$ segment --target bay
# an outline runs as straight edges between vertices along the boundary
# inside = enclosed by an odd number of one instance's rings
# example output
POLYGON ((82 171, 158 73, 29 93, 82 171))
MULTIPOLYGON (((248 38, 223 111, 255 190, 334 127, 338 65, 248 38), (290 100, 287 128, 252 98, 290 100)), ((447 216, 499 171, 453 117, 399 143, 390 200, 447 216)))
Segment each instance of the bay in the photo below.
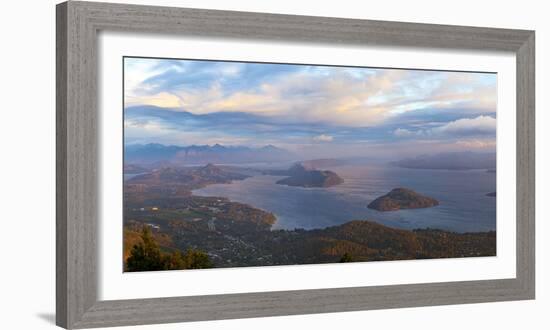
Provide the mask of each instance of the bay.
POLYGON ((293 187, 276 184, 280 176, 259 175, 229 184, 215 184, 193 191, 193 195, 226 197, 233 201, 242 203, 274 213, 278 219, 272 229, 287 229, 302 228, 306 229, 323 228, 340 224, 353 220, 372 220, 391 227, 404 229, 433 228, 458 232, 468 232, 496 230, 496 198, 485 195, 496 190, 496 174, 481 170, 471 170, 465 171, 408 169, 391 166, 377 165, 370 166, 356 165, 347 165, 329 168, 345 180, 343 184, 327 188, 311 188, 293 187), (438 200, 440 205, 432 208, 403 210, 387 212, 382 212, 366 208, 371 201, 397 187, 405 187, 438 200))

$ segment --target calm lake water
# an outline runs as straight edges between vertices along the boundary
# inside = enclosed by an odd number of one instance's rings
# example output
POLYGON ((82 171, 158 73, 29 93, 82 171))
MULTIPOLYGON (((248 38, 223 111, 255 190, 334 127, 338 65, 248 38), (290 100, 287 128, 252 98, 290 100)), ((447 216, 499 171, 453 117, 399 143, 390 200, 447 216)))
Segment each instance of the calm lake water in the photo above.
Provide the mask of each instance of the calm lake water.
POLYGON ((274 183, 282 177, 264 175, 256 176, 229 184, 215 184, 193 191, 194 195, 226 197, 233 201, 244 203, 273 213, 278 217, 274 229, 319 228, 340 224, 353 220, 372 220, 391 227, 410 229, 429 227, 459 232, 488 231, 496 229, 496 198, 485 196, 489 192, 496 191, 496 174, 481 170, 460 171, 407 169, 389 166, 339 166, 330 168, 345 180, 343 184, 328 188, 311 188, 291 187, 274 183), (381 212, 366 208, 371 201, 397 187, 405 187, 438 200, 441 205, 431 208, 381 212))

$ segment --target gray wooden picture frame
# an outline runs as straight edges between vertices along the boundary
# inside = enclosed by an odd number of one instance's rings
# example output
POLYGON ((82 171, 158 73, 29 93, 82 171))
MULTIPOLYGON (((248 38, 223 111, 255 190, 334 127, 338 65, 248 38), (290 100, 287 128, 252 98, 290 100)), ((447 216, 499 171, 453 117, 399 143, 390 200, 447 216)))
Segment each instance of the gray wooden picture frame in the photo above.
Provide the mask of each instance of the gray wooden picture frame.
POLYGON ((531 299, 535 296, 535 31, 393 22, 177 8, 70 1, 57 5, 57 107, 56 132, 57 172, 56 323, 64 328, 79 328, 239 318, 452 304, 531 299), (457 50, 509 51, 516 53, 517 63, 517 218, 517 275, 515 279, 506 279, 290 291, 108 301, 99 301, 97 297, 98 287, 98 181, 98 73, 97 36, 99 31, 123 31, 247 39, 282 40, 286 42, 429 47, 457 50))

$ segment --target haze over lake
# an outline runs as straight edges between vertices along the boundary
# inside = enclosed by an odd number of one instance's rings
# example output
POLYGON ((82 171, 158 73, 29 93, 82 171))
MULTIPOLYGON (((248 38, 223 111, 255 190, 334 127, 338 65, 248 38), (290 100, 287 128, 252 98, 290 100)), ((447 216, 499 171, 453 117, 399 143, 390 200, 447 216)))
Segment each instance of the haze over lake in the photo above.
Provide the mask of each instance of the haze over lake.
POLYGON ((306 229, 323 228, 344 223, 353 220, 372 220, 391 227, 407 229, 434 228, 458 232, 472 232, 496 230, 496 198, 485 196, 489 192, 494 191, 496 184, 496 174, 483 170, 451 171, 447 170, 411 169, 383 165, 347 165, 330 167, 344 179, 344 183, 328 188, 304 188, 275 184, 282 177, 267 175, 255 176, 228 184, 215 184, 193 191, 193 195, 226 197, 233 201, 240 202, 274 213, 278 217, 273 229, 287 229, 302 228, 306 229), (411 209, 388 212, 382 212, 366 208, 371 201, 397 187, 406 187, 435 198, 440 202, 439 206, 422 209, 411 209))

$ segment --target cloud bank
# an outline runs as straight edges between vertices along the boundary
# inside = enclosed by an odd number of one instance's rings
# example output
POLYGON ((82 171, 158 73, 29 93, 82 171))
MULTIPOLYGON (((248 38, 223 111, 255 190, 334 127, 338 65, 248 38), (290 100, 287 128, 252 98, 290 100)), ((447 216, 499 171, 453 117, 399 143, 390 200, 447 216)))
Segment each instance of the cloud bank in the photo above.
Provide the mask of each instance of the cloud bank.
MULTIPOLYGON (((125 58, 124 86, 126 143, 161 142, 182 145, 205 143, 248 144, 274 144, 296 149, 315 144, 347 145, 367 143, 401 145, 415 143, 419 146, 436 144, 466 149, 482 145, 474 142, 494 140, 496 128, 496 74, 478 73, 385 69, 206 61, 125 58)), ((488 149, 492 143, 484 143, 488 149)))

